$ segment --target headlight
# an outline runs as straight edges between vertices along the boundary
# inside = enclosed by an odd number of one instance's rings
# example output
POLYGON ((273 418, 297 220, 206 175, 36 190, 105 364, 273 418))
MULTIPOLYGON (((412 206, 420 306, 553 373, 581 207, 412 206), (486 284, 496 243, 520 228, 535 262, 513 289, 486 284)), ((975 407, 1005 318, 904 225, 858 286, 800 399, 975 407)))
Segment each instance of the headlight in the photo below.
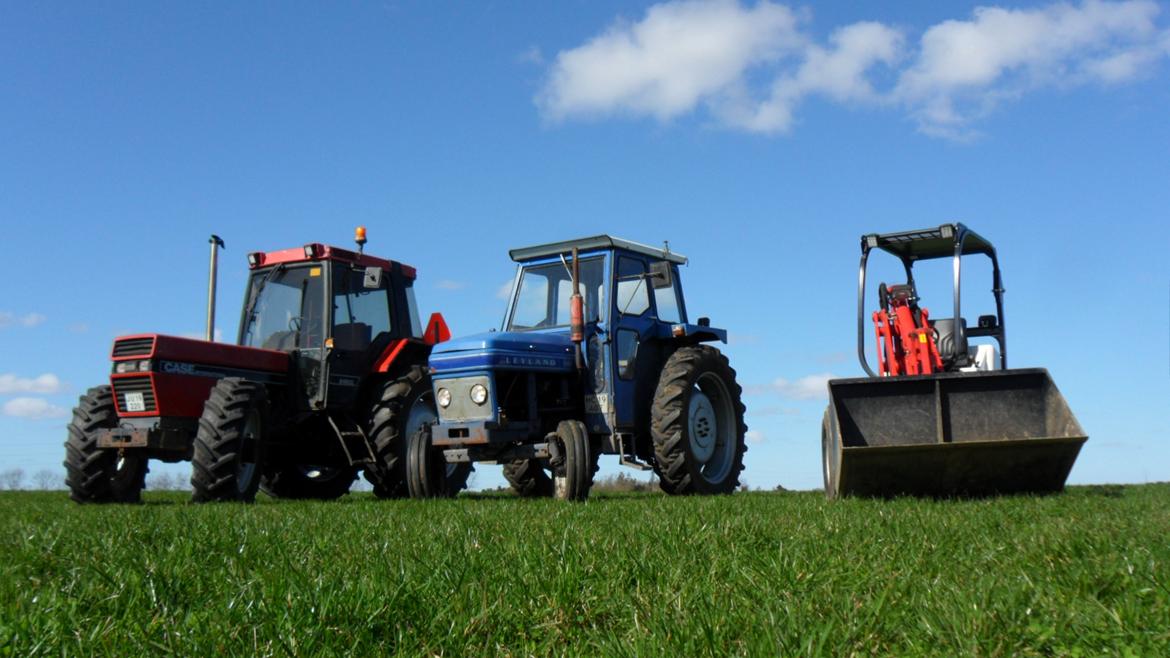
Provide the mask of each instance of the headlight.
POLYGON ((470 399, 477 405, 482 405, 486 403, 488 396, 487 388, 481 384, 476 384, 470 388, 470 399))
POLYGON ((439 406, 446 409, 451 403, 451 392, 445 388, 440 388, 437 393, 437 401, 439 406))
POLYGON ((133 361, 123 361, 114 363, 113 372, 117 374, 123 374, 129 372, 137 371, 137 362, 133 361))
POLYGON ((152 362, 149 360, 143 360, 137 363, 137 368, 139 372, 149 372, 152 366, 152 362))

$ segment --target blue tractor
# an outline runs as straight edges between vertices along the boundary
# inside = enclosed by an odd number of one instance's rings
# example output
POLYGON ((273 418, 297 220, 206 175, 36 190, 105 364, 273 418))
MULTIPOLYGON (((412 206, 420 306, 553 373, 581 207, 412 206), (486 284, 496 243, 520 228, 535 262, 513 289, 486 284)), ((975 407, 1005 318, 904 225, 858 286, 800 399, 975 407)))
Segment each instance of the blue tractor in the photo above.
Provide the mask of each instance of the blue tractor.
POLYGON ((745 450, 744 408, 735 372, 719 349, 704 343, 727 341, 727 331, 712 327, 706 317, 690 324, 678 272, 687 258, 669 251, 602 235, 510 251, 518 270, 501 330, 440 343, 429 357, 438 421, 422 427, 410 439, 407 457, 407 486, 414 497, 451 495, 444 475, 449 466, 470 462, 500 463, 512 488, 522 496, 553 496, 567 501, 587 499, 601 453, 618 455, 621 464, 658 473, 661 488, 669 494, 726 494, 737 489, 745 450))

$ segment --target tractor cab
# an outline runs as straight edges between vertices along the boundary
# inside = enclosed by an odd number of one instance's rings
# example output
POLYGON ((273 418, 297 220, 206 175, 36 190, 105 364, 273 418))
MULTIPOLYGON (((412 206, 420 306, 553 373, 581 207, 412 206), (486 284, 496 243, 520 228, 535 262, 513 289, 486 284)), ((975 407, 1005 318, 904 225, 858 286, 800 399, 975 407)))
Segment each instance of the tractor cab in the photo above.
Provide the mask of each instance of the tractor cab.
POLYGON ((870 376, 922 375, 943 372, 1002 369, 1007 367, 1002 278, 995 248, 990 242, 961 223, 943 225, 937 228, 884 234, 870 234, 862 237, 862 256, 859 278, 859 322, 858 353, 862 366, 870 376), (880 283, 877 292, 879 309, 871 314, 878 346, 879 369, 875 374, 865 356, 864 320, 867 266, 870 253, 876 250, 891 255, 899 260, 905 272, 907 282, 894 284, 880 283), (990 260, 992 271, 991 291, 994 296, 996 314, 979 316, 977 326, 969 326, 961 311, 961 277, 963 256, 984 255, 990 260), (950 318, 932 319, 929 310, 921 306, 914 277, 914 267, 917 262, 952 258, 953 282, 953 312, 950 318), (995 345, 972 346, 969 338, 994 338, 995 345), (997 346, 999 359, 994 358, 997 346))
POLYGON ((413 290, 415 268, 396 262, 317 243, 298 248, 248 255, 250 273, 237 341, 239 345, 289 353, 293 360, 295 385, 300 388, 304 410, 346 405, 353 400, 366 373, 370 372, 388 347, 398 339, 423 336, 413 290))

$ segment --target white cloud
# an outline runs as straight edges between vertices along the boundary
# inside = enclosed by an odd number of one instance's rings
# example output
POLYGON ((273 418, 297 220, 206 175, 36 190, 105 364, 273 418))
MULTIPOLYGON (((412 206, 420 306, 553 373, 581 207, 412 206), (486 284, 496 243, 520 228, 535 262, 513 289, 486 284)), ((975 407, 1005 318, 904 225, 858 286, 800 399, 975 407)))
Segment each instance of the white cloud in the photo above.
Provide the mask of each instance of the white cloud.
POLYGON ((651 117, 663 122, 704 110, 722 127, 761 133, 782 133, 791 130, 799 104, 812 95, 850 106, 903 109, 928 134, 962 138, 972 122, 1005 102, 1035 89, 1123 83, 1147 74, 1170 53, 1170 31, 1157 26, 1160 7, 1151 0, 1059 2, 1033 9, 976 8, 969 19, 944 21, 926 28, 915 43, 905 30, 877 22, 858 22, 837 27, 822 44, 803 25, 806 14, 766 0, 745 6, 737 0, 676 0, 652 6, 638 22, 619 19, 581 46, 558 52, 535 100, 544 117, 553 121, 618 115, 651 117))
POLYGON ((33 378, 20 378, 13 374, 0 374, 0 394, 18 394, 22 393, 53 394, 62 391, 62 383, 56 375, 50 373, 46 373, 33 378))
POLYGON ((785 132, 790 129, 795 108, 806 96, 818 94, 842 103, 875 101, 880 97, 866 76, 877 64, 892 65, 899 56, 903 36, 895 30, 876 22, 860 22, 838 29, 831 35, 829 48, 810 43, 804 45, 801 64, 793 71, 780 74, 773 82, 770 94, 763 102, 743 98, 740 104, 730 104, 721 111, 723 119, 731 126, 755 132, 785 132))
POLYGON ((715 101, 719 96, 734 95, 749 67, 774 60, 802 45, 795 14, 786 7, 764 1, 748 9, 731 0, 685 0, 652 5, 641 21, 634 23, 618 20, 600 35, 581 46, 557 53, 548 81, 536 100, 547 117, 557 120, 573 116, 624 113, 653 116, 663 121, 691 111, 701 102, 715 101))
POLYGON ((452 291, 463 289, 466 285, 462 282, 451 280, 439 280, 435 285, 435 287, 441 290, 452 291))
POLYGON ((970 21, 947 20, 924 31, 915 61, 901 75, 891 96, 909 109, 925 133, 946 135, 964 129, 971 120, 989 112, 1002 102, 1042 87, 1068 87, 1094 82, 1116 84, 1134 78, 1166 53, 1157 46, 1166 36, 1159 33, 1155 20, 1160 8, 1150 0, 1128 0, 1124 2, 1085 1, 1079 5, 1059 3, 1036 9, 1020 10, 986 7, 976 8, 970 21))
POLYGON ((778 378, 766 385, 748 386, 745 391, 750 395, 774 394, 784 398, 796 400, 816 400, 827 399, 827 382, 837 376, 830 373, 822 373, 807 376, 794 380, 778 378))
POLYGON ((755 430, 750 430, 746 432, 745 437, 746 442, 751 444, 758 445, 766 442, 767 438, 762 432, 755 430))
POLYGON ((35 312, 28 313, 23 315, 17 315, 10 312, 0 311, 0 328, 16 325, 30 328, 35 327, 45 322, 47 318, 42 314, 35 312))
POLYGON ((20 418, 33 419, 42 419, 59 418, 68 415, 68 410, 52 404, 42 398, 19 397, 6 401, 0 409, 3 415, 20 418))

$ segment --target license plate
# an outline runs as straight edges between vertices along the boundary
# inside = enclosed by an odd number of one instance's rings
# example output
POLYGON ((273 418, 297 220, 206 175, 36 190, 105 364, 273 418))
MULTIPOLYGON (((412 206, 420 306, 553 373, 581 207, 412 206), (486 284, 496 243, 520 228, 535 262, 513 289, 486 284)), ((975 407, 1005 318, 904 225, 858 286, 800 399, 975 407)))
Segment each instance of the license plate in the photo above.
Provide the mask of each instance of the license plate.
POLYGON ((127 412, 142 412, 146 411, 146 407, 143 393, 139 392, 125 393, 125 404, 127 412))

